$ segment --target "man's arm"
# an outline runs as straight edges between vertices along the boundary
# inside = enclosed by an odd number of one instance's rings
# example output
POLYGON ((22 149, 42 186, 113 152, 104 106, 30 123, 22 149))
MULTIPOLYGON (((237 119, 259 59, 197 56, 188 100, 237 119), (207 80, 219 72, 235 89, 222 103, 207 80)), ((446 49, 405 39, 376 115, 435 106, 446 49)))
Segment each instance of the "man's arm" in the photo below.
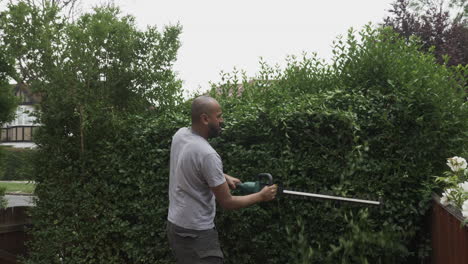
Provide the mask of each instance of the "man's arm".
POLYGON ((224 209, 231 210, 244 208, 259 202, 270 201, 274 199, 276 195, 277 191, 277 186, 273 185, 264 187, 261 191, 253 194, 242 196, 232 196, 229 189, 228 183, 224 181, 224 183, 211 189, 215 196, 217 201, 224 209))

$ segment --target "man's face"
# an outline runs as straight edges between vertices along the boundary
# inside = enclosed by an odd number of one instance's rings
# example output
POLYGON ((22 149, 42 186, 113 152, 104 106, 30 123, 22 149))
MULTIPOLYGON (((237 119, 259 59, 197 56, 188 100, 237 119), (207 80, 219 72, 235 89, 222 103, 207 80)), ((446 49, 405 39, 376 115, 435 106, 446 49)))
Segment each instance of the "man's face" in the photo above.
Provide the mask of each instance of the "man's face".
POLYGON ((211 113, 208 113, 208 127, 209 131, 208 134, 208 138, 213 138, 217 137, 221 134, 222 128, 221 129, 223 121, 222 115, 222 111, 220 106, 217 102, 211 113))

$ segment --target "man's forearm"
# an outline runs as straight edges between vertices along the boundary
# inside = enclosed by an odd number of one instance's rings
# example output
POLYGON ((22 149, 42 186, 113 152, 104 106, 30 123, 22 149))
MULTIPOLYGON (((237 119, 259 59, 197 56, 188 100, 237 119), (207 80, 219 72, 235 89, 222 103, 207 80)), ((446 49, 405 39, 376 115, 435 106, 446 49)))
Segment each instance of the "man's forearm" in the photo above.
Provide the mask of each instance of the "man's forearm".
POLYGON ((275 196, 277 191, 277 186, 275 185, 265 187, 259 192, 254 193, 249 195, 241 196, 232 196, 229 189, 228 185, 225 181, 224 183, 218 186, 211 188, 215 196, 217 201, 224 209, 231 210, 237 209, 244 208, 259 202, 272 200, 275 196))
POLYGON ((224 201, 221 205, 224 209, 228 210, 232 210, 244 208, 249 206, 263 201, 261 196, 260 193, 253 193, 255 194, 251 194, 243 196, 231 196, 231 199, 228 199, 224 201))
POLYGON ((242 196, 232 196, 228 187, 227 182, 224 183, 212 189, 217 201, 221 206, 223 208, 228 210, 232 210, 247 207, 256 203, 263 201, 262 196, 260 192, 248 195, 242 196))

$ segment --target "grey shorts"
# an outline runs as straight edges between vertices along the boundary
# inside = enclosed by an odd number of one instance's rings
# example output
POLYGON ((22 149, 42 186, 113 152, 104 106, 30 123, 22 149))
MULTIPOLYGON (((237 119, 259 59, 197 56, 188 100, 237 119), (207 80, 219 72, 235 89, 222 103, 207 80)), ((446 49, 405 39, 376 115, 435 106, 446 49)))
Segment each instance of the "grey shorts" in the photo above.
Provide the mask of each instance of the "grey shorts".
POLYGON ((218 237, 218 233, 215 229, 205 230, 196 230, 186 229, 173 224, 168 221, 167 224, 166 229, 169 241, 169 244, 178 264, 219 264, 223 263, 223 254, 221 250, 218 237))

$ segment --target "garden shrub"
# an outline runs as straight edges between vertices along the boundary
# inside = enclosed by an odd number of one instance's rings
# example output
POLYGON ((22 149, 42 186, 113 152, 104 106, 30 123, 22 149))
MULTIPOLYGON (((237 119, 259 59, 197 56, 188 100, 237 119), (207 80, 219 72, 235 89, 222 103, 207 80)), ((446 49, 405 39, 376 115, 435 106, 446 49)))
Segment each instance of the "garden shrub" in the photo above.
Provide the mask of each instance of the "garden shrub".
POLYGON ((27 181, 34 180, 34 161, 35 149, 24 149, 8 147, 2 147, 0 157, 0 180, 10 181, 9 180, 27 181))
POLYGON ((428 257, 427 245, 428 235, 424 225, 434 187, 433 178, 445 168, 444 158, 467 150, 468 111, 462 85, 466 79, 466 67, 450 68, 436 64, 433 56, 419 52, 417 39, 406 42, 388 29, 374 30, 368 27, 359 33, 362 40, 357 42, 353 32, 349 33, 347 41, 338 40, 334 49, 335 57, 330 67, 314 57, 300 60, 291 57, 288 65, 283 72, 264 66, 255 82, 243 82, 243 92, 237 97, 229 96, 236 93, 236 76, 227 76, 227 81, 220 85, 222 94, 218 96, 224 109, 228 125, 222 138, 215 141, 216 148, 224 159, 226 172, 236 175, 248 175, 252 178, 257 172, 270 172, 282 183, 309 191, 384 200, 383 207, 364 213, 362 209, 325 202, 299 202, 284 198, 277 201, 278 206, 264 205, 268 210, 262 212, 256 207, 239 212, 224 212, 217 216, 220 230, 233 230, 222 235, 232 257, 237 259, 231 263, 255 263, 263 259, 272 259, 271 263, 287 263, 287 245, 277 241, 284 241, 284 226, 293 225, 296 217, 303 219, 313 253, 310 262, 317 263, 412 263, 428 257), (252 241, 256 243, 240 244, 236 241, 252 241))
MULTIPOLYGON (((123 162, 141 153, 142 148, 150 150, 147 145, 129 145, 135 143, 144 143, 135 130, 144 126, 148 118, 138 120, 137 115, 159 115, 170 110, 181 103, 181 82, 172 69, 179 46, 180 25, 168 26, 161 30, 151 27, 141 30, 137 28, 134 17, 122 15, 119 10, 111 5, 95 9, 82 15, 75 20, 68 20, 60 15, 60 10, 53 2, 41 8, 33 3, 22 2, 10 3, 7 10, 0 15, 9 21, 2 30, 21 36, 36 37, 34 44, 41 47, 25 45, 21 52, 26 53, 28 71, 39 78, 30 81, 31 89, 42 95, 37 121, 42 125, 34 136, 38 147, 38 155, 34 162, 36 171, 36 205, 32 211, 33 227, 31 231, 32 239, 28 245, 30 253, 24 263, 156 263, 162 254, 168 254, 167 247, 159 247, 160 233, 158 229, 148 231, 146 223, 160 224, 160 219, 154 216, 155 212, 162 214, 162 208, 148 202, 160 189, 140 175, 154 177, 155 173, 143 167, 132 171, 132 163, 123 162), (112 146, 121 146, 126 152, 120 152, 112 146), (139 192, 145 198, 137 202, 139 192), (139 173, 127 175, 126 171, 139 173)), ((6 38, 7 44, 14 48, 14 39, 6 38)), ((165 169, 156 160, 144 160, 165 169)), ((163 162, 167 154, 157 152, 163 162)), ((162 137, 158 135, 155 139, 158 144, 162 137)))
MULTIPOLYGON (((227 263, 245 264, 262 263, 291 263, 296 260, 305 263, 414 263, 416 259, 425 257, 423 221, 429 205, 433 179, 444 167, 443 161, 446 157, 466 150, 468 122, 468 112, 463 92, 451 69, 435 63, 433 56, 419 52, 415 39, 407 43, 388 29, 378 30, 367 28, 360 33, 361 41, 355 40, 355 33, 351 32, 346 41, 338 40, 334 49, 335 57, 330 66, 314 57, 290 58, 284 71, 263 64, 260 72, 253 81, 238 80, 235 75, 226 75, 224 83, 216 84, 211 93, 223 106, 226 126, 221 137, 210 141, 223 159, 225 172, 246 181, 253 181, 258 173, 268 172, 285 188, 368 199, 383 199, 384 203, 380 208, 368 208, 351 204, 284 197, 237 211, 218 210, 216 220, 227 263)), ((169 150, 172 136, 181 126, 189 126, 190 101, 163 108, 125 112, 127 108, 99 108, 106 105, 92 99, 72 101, 70 107, 52 99, 44 103, 43 128, 38 132, 39 154, 36 164, 38 172, 36 193, 40 199, 33 213, 35 224, 28 263, 173 263, 165 233, 168 202, 169 150), (79 106, 85 107, 89 113, 83 125, 79 106), (84 152, 80 140, 80 128, 85 131, 86 138, 84 152), (59 106, 69 110, 56 114, 51 111, 59 106)))

